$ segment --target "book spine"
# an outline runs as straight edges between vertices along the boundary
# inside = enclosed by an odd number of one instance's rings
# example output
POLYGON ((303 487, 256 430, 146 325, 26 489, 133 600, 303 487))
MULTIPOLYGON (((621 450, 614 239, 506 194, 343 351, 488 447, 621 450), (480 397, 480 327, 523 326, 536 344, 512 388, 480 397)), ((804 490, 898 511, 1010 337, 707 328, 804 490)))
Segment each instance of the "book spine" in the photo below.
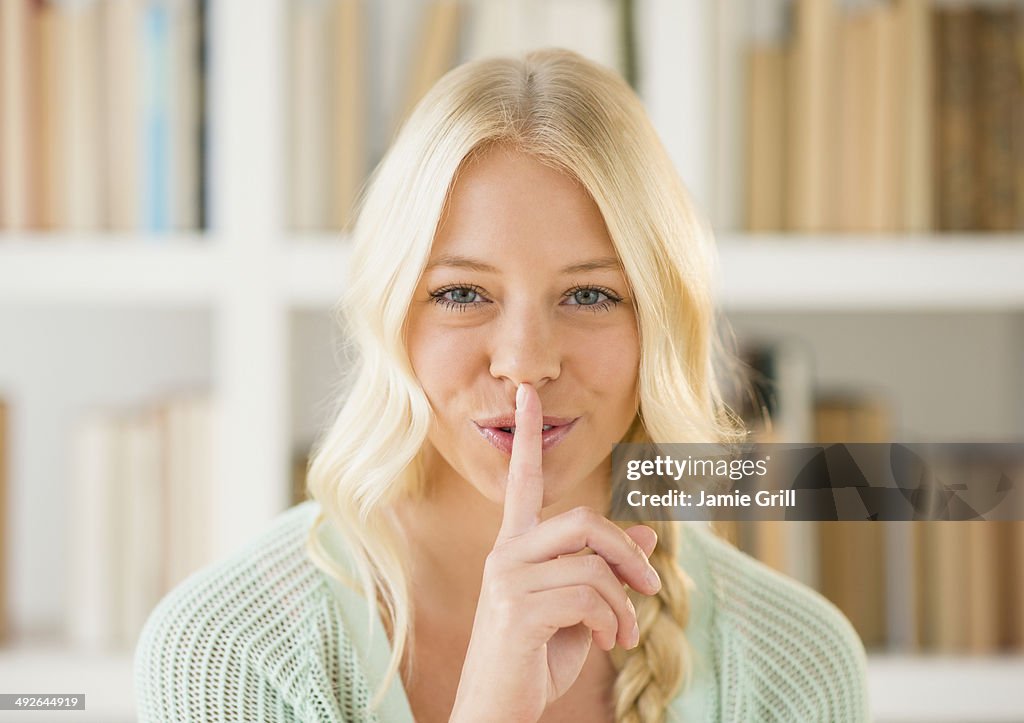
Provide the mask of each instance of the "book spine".
MULTIPOLYGON (((0 398, 0 521, 9 520, 9 515, 7 503, 8 495, 9 474, 8 470, 9 460, 8 446, 10 437, 7 404, 0 398)), ((0 644, 10 637, 10 625, 7 603, 8 588, 7 579, 9 574, 7 568, 8 550, 7 545, 8 527, 5 521, 0 528, 0 644)))
POLYGON ((142 133, 141 174, 143 189, 141 201, 143 229, 150 232, 168 231, 171 223, 170 190, 172 186, 170 156, 169 8, 159 0, 149 0, 142 11, 142 133))
POLYGON ((1016 196, 1013 145, 1013 106, 1015 94, 1020 92, 1014 53, 1014 39, 1013 10, 1004 8, 976 8, 977 15, 975 31, 977 68, 976 142, 976 172, 978 188, 978 229, 990 231, 1010 231, 1016 228, 1016 196))
POLYGON ((786 151, 785 114, 787 105, 785 75, 785 51, 780 45, 764 45, 749 49, 747 58, 748 78, 748 108, 746 128, 749 162, 747 174, 746 226, 749 231, 780 231, 784 228, 785 182, 784 164, 786 151))
POLYGON ((939 230, 949 231, 971 230, 977 228, 976 209, 976 182, 974 162, 974 101, 975 73, 973 51, 975 9, 969 7, 949 6, 937 9, 936 42, 939 71, 936 89, 936 114, 938 125, 935 153, 936 161, 936 195, 939 230))
POLYGON ((32 59, 30 40, 30 12, 27 0, 4 0, 0 5, 0 229, 21 230, 27 228, 30 222, 29 195, 31 166, 28 147, 33 141, 29 113, 29 72, 32 59))
POLYGON ((334 68, 332 119, 333 133, 336 139, 333 167, 334 172, 332 221, 335 228, 350 229, 353 219, 353 214, 359 188, 366 174, 366 135, 365 122, 367 113, 365 75, 366 69, 364 41, 365 31, 363 0, 339 0, 334 8, 333 70, 334 68))

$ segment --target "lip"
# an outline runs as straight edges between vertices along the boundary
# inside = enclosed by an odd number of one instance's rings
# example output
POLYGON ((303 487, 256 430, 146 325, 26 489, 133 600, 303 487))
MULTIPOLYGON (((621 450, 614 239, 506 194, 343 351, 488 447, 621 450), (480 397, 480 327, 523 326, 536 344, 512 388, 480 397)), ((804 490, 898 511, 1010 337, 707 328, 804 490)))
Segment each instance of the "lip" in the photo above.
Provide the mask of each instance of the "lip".
MULTIPOLYGON (((474 420, 476 425, 482 428, 486 427, 495 428, 515 426, 515 414, 507 414, 500 416, 496 416, 488 419, 474 420)), ((573 418, 565 417, 543 416, 541 425, 562 426, 568 425, 575 421, 578 417, 573 418)))
MULTIPOLYGON (((483 426, 479 423, 475 423, 479 432, 490 444, 510 457, 512 453, 513 434, 505 432, 495 426, 483 426)), ((574 427, 579 418, 578 417, 561 424, 557 424, 549 430, 542 432, 542 451, 548 451, 563 440, 574 427)), ((550 418, 544 417, 544 424, 554 424, 546 420, 550 418)), ((513 426, 510 424, 502 424, 501 426, 513 426)), ((507 421, 500 418, 496 421, 507 421)), ((495 420, 485 420, 489 422, 495 420)))

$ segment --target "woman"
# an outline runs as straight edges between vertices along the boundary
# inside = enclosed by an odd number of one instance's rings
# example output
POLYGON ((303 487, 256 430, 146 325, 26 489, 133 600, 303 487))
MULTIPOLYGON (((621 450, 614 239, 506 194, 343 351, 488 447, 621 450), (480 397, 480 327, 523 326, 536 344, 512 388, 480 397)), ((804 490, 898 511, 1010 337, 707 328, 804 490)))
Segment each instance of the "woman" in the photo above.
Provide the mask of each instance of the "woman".
POLYGON ((318 444, 309 471, 310 501, 291 509, 238 556, 194 575, 156 608, 139 642, 136 672, 142 720, 615 721, 866 720, 863 648, 846 619, 826 600, 739 552, 697 523, 660 522, 623 528, 606 519, 611 494, 610 451, 617 441, 737 441, 744 432, 722 400, 716 378, 711 235, 699 220, 637 97, 618 76, 568 51, 544 50, 519 60, 497 59, 465 64, 446 75, 418 105, 370 182, 353 234, 352 271, 341 309, 357 359, 334 424, 318 444))

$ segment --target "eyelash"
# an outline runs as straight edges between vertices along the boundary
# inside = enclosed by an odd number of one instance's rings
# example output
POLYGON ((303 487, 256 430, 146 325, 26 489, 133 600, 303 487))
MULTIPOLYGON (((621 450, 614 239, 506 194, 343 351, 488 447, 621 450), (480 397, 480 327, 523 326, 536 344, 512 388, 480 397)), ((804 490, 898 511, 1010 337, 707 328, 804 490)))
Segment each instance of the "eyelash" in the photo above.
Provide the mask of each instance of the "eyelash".
MULTIPOLYGON (((483 290, 477 285, 465 283, 458 283, 445 286, 430 293, 432 302, 458 312, 464 312, 481 302, 460 303, 444 298, 447 293, 456 290, 467 290, 472 291, 483 297, 483 290)), ((576 284, 567 290, 566 297, 574 296, 578 291, 595 291, 606 295, 607 300, 593 304, 574 304, 569 306, 576 306, 578 311, 586 310, 595 313, 603 311, 609 311, 623 300, 609 289, 603 287, 591 285, 580 285, 576 284)))

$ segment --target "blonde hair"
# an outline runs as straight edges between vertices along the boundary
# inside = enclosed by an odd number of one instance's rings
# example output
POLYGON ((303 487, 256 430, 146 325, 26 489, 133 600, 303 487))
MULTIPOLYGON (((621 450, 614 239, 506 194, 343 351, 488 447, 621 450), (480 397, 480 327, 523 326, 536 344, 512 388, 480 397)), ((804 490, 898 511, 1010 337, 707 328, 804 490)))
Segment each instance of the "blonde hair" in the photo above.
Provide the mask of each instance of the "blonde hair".
MULTIPOLYGON (((465 63, 446 74, 416 106, 366 187, 353 231, 348 285, 337 309, 356 357, 333 424, 318 441, 308 471, 308 491, 323 507, 306 543, 311 557, 324 571, 367 595, 371 617, 378 609, 393 635, 393 653, 383 682, 370 704, 376 709, 406 653, 411 663, 413 645, 407 572, 400 557, 399 531, 388 511, 391 502, 424 490, 421 455, 433 412, 411 366, 402 337, 407 309, 428 258, 442 209, 460 168, 471 154, 498 143, 552 165, 580 182, 602 213, 635 301, 641 350, 638 383, 639 412, 623 441, 734 442, 742 436, 740 421, 724 402, 716 378, 716 363, 724 358, 716 332, 712 288, 715 254, 709 226, 698 216, 679 177, 632 89, 615 73, 565 49, 543 49, 518 59, 494 58, 465 63), (316 529, 328 519, 344 537, 359 578, 350 580, 322 549, 316 529)), ((611 658, 618 672, 614 690, 616 721, 663 721, 667 704, 687 682, 691 666, 684 631, 689 615, 688 578, 676 562, 679 522, 652 522, 660 540, 651 558, 664 583, 659 594, 649 597, 632 593, 641 632, 639 645, 630 651, 614 648, 611 658)))

